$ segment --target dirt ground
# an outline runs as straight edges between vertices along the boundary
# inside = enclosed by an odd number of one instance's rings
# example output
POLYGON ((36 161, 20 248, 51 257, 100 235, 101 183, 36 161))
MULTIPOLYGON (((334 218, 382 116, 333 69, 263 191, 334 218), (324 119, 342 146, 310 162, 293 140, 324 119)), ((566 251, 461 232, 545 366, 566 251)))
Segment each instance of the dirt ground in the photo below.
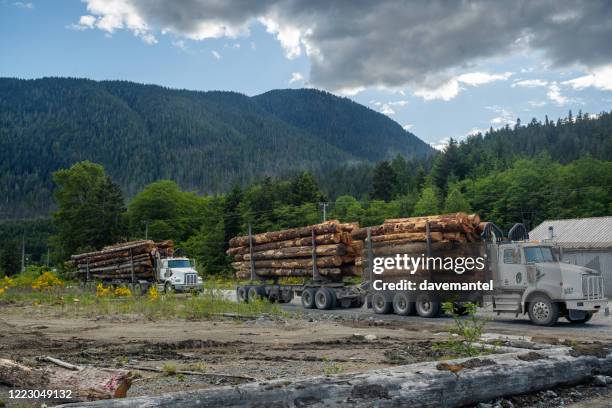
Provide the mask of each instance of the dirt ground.
MULTIPOLYGON (((137 316, 78 318, 61 317, 42 307, 11 306, 2 308, 0 316, 0 358, 16 359, 27 364, 38 365, 36 357, 51 356, 76 364, 135 369, 141 377, 135 381, 128 396, 150 395, 265 379, 346 373, 442 358, 445 352, 432 350, 431 345, 447 338, 446 328, 451 319, 384 319, 370 315, 307 314, 289 318, 263 317, 252 319, 221 318, 217 320, 188 321, 177 319, 151 322, 137 316), (207 375, 169 375, 163 367, 179 370, 203 372, 207 375), (146 371, 141 368, 161 369, 162 372, 146 371)), ((536 340, 561 341, 612 341, 611 333, 598 322, 590 337, 580 330, 573 333, 570 326, 556 331, 510 326, 499 330, 499 323, 493 327, 510 336, 525 333, 536 340)), ((609 386, 599 390, 587 385, 578 397, 567 402, 612 398, 609 386)), ((513 406, 556 406, 552 404, 534 405, 532 401, 546 401, 545 397, 525 396, 524 400, 515 399, 513 406)), ((8 388, 0 386, 0 401, 13 407, 29 401, 10 401, 7 397, 8 388)))

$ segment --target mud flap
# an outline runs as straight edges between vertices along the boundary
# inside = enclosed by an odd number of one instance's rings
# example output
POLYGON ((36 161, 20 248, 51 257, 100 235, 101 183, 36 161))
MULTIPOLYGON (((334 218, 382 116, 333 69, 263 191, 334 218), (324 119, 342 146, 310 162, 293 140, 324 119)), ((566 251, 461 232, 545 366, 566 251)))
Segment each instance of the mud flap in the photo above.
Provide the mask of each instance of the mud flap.
POLYGON ((586 312, 581 310, 569 309, 569 318, 572 320, 578 320, 585 319, 587 315, 587 313, 586 312))

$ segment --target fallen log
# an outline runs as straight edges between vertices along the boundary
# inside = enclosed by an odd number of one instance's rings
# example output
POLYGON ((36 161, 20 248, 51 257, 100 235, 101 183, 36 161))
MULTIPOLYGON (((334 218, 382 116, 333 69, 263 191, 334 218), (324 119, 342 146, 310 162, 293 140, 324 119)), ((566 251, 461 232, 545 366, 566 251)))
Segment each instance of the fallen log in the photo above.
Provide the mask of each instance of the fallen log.
POLYGON ((47 367, 43 369, 32 368, 7 359, 0 359, 0 382, 16 388, 44 390, 72 390, 71 401, 88 401, 101 399, 124 398, 132 383, 132 376, 129 371, 104 369, 86 367, 76 371, 60 367, 47 367))
MULTIPOLYGON (((442 363, 435 361, 381 369, 367 372, 303 378, 297 380, 285 378, 274 380, 182 392, 90 403, 84 406, 91 407, 124 408, 136 406, 156 407, 167 406, 182 408, 197 406, 249 407, 257 406, 308 407, 316 408, 333 406, 370 407, 395 407, 399 406, 448 408, 472 405, 502 397, 544 390, 560 385, 589 381, 595 373, 612 374, 612 355, 602 358, 584 355, 572 356, 568 350, 553 349, 537 352, 537 358, 520 358, 529 352, 521 352, 451 360, 442 363)), ((75 406, 69 404, 62 407, 75 406)))

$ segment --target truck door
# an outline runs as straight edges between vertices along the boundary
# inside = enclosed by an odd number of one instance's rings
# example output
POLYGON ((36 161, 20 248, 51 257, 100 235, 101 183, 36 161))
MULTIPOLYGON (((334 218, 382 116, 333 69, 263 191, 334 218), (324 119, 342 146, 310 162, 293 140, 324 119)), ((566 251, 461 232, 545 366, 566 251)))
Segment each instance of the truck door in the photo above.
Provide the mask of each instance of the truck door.
POLYGON ((500 281, 497 286, 506 289, 523 289, 527 287, 527 279, 525 266, 522 261, 522 255, 520 249, 517 245, 505 245, 500 246, 499 261, 498 260, 500 281))

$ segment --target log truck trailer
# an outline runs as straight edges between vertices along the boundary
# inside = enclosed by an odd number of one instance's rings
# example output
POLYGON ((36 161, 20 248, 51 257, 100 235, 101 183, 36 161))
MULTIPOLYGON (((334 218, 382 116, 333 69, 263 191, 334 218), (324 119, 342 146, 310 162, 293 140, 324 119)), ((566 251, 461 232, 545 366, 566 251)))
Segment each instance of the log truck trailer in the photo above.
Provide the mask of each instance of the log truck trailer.
MULTIPOLYGON (((493 282, 493 290, 485 296, 482 292, 470 293, 470 301, 482 306, 486 298, 490 298, 494 312, 521 315, 527 314, 532 323, 539 325, 554 325, 561 316, 576 324, 588 322, 595 313, 604 310, 608 315, 607 300, 604 296, 604 282, 600 273, 592 269, 560 262, 559 248, 547 242, 529 241, 527 231, 523 224, 517 224, 508 232, 509 239, 504 239, 501 230, 492 223, 487 223, 480 242, 470 244, 479 246, 476 251, 482 253, 487 262, 482 277, 493 282)), ((362 307, 364 303, 377 314, 417 315, 428 318, 441 315, 441 302, 456 301, 455 294, 451 292, 410 290, 406 291, 375 290, 372 284, 374 280, 371 240, 369 233, 366 239, 367 261, 366 266, 367 279, 361 285, 348 285, 341 282, 335 282, 320 276, 314 266, 312 279, 302 285, 286 285, 259 283, 236 287, 238 301, 247 301, 260 297, 283 303, 290 302, 295 295, 301 296, 302 307, 322 309, 362 307)), ((316 255, 313 237, 313 266, 316 265, 316 255)), ((255 282, 259 279, 252 269, 251 280, 255 282)), ((428 255, 431 242, 427 239, 428 255)), ((414 280, 416 276, 405 276, 414 280)), ((461 302, 456 305, 461 309, 461 302)))

